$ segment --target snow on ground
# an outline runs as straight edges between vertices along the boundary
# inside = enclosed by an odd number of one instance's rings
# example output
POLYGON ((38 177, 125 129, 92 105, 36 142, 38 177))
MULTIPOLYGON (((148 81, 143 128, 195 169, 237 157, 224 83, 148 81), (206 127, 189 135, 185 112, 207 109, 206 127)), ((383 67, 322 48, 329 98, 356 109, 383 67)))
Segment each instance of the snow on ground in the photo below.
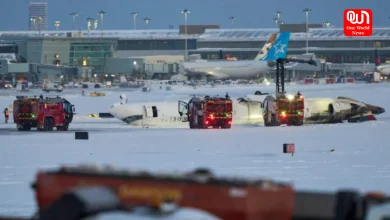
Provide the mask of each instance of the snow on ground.
MULTIPOLYGON (((4 124, 2 114, 0 118, 0 137, 2 141, 0 159, 0 194, 3 198, 0 202, 0 214, 9 215, 30 215, 36 210, 33 192, 29 184, 34 181, 37 170, 57 167, 62 164, 71 164, 90 163, 115 165, 123 168, 146 169, 154 171, 187 171, 200 167, 208 167, 219 175, 231 175, 255 178, 263 177, 292 182, 297 189, 333 191, 342 188, 350 188, 362 190, 381 190, 390 194, 390 165, 386 156, 390 154, 390 119, 389 84, 321 85, 295 85, 286 87, 287 91, 295 92, 300 91, 306 97, 330 97, 345 96, 383 107, 388 111, 378 117, 378 121, 355 124, 314 125, 310 126, 290 127, 235 126, 228 130, 191 130, 187 128, 155 128, 145 129, 132 127, 116 119, 96 119, 85 117, 90 113, 107 112, 112 104, 119 101, 120 94, 125 93, 130 102, 164 100, 190 100, 190 94, 224 95, 227 91, 233 99, 256 91, 273 92, 275 86, 223 86, 215 88, 199 88, 173 87, 172 91, 153 91, 145 94, 139 90, 109 89, 95 89, 106 93, 106 97, 97 97, 81 96, 81 89, 70 89, 60 93, 76 106, 77 115, 68 132, 18 132, 14 123, 4 124), (295 143, 296 149, 294 156, 282 154, 282 143, 295 143), (74 133, 77 129, 89 131, 90 140, 74 140, 74 133)), ((0 106, 2 110, 14 101, 15 95, 27 95, 9 91, 0 91, 0 106)), ((32 90, 30 94, 41 94, 40 90, 32 90)), ((87 90, 87 95, 94 90, 87 90)))

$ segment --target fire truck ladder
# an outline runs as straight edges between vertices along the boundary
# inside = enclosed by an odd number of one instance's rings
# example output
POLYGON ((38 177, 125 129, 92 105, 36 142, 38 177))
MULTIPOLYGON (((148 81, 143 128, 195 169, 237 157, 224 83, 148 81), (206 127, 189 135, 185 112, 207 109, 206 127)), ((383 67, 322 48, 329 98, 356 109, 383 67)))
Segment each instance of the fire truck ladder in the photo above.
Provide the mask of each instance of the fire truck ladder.
POLYGON ((285 92, 285 88, 284 84, 285 74, 284 76, 285 71, 284 64, 287 63, 292 62, 305 63, 311 65, 317 66, 317 63, 313 60, 312 59, 308 60, 296 59, 282 58, 280 58, 276 60, 276 94, 284 94, 285 92))

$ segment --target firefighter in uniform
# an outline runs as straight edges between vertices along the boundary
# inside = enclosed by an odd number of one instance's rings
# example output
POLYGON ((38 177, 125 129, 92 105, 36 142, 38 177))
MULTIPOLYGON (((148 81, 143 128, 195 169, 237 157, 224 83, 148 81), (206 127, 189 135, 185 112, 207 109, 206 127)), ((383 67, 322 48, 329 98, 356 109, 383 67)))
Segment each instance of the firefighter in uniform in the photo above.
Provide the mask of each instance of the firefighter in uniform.
POLYGON ((8 123, 9 115, 8 108, 5 108, 3 112, 4 114, 5 119, 5 123, 8 123))
POLYGON ((230 99, 230 97, 227 91, 225 97, 226 99, 230 99))

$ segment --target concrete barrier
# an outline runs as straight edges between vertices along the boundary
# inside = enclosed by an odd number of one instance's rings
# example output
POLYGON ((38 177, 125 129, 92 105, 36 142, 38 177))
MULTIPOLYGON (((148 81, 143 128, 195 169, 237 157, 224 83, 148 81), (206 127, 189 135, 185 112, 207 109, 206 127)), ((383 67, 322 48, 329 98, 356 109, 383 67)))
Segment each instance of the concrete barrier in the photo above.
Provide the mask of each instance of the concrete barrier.
POLYGON ((335 83, 335 79, 333 78, 327 78, 326 80, 326 84, 334 84, 335 83))
POLYGON ((314 79, 312 78, 305 78, 304 80, 304 84, 313 84, 314 83, 314 79))
POLYGON ((355 83, 355 79, 351 77, 347 77, 349 78, 344 78, 344 83, 355 83))

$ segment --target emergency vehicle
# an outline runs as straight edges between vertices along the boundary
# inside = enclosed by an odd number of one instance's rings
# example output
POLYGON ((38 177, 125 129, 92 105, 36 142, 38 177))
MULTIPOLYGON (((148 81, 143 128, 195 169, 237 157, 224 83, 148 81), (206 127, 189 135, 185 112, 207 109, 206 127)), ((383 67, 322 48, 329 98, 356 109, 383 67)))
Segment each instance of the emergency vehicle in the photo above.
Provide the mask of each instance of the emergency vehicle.
POLYGON ((304 115, 304 100, 302 95, 299 92, 297 95, 289 94, 277 94, 277 96, 267 96, 263 102, 264 126, 273 126, 288 125, 299 126, 303 125, 304 115))
POLYGON ((186 116, 186 120, 183 121, 188 121, 191 129, 200 128, 210 128, 208 127, 228 129, 231 128, 233 108, 232 101, 230 98, 203 96, 205 97, 194 97, 187 103, 180 100, 178 104, 180 117, 186 116))
POLYGON ((58 96, 53 98, 49 97, 44 98, 42 97, 32 97, 18 96, 13 105, 13 113, 14 121, 17 125, 17 129, 20 131, 29 131, 33 127, 37 127, 37 131, 52 131, 55 126, 59 130, 67 131, 69 126, 72 121, 75 110, 74 106, 67 100, 58 96))
POLYGON ((275 95, 271 95, 267 96, 262 104, 263 111, 264 125, 267 126, 273 126, 288 125, 299 126, 303 125, 304 117, 304 101, 303 96, 299 92, 295 95, 286 93, 285 91, 284 78, 285 78, 284 71, 284 63, 293 62, 304 63, 317 66, 316 62, 312 60, 290 59, 285 58, 285 59, 279 58, 281 59, 276 60, 276 91, 275 95))

